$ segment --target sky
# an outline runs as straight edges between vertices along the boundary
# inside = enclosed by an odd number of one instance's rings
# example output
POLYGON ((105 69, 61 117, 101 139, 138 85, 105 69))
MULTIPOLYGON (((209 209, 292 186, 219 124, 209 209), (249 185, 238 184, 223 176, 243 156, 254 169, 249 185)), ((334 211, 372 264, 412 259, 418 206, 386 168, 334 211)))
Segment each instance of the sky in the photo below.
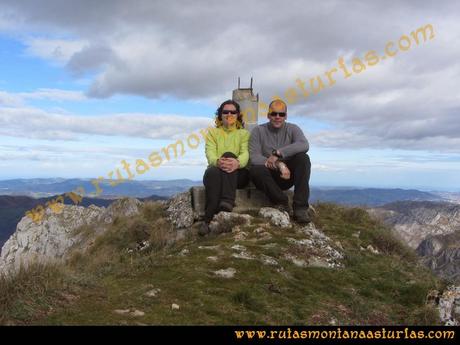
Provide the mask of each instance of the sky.
MULTIPOLYGON (((200 130, 213 124, 214 112, 220 103, 230 98, 240 76, 242 86, 248 86, 252 76, 254 90, 265 104, 278 97, 288 102, 288 121, 300 125, 309 141, 312 166, 311 185, 323 186, 392 187, 460 191, 460 20, 460 3, 456 1, 284 1, 224 1, 68 0, 0 0, 0 179, 48 177, 81 178, 108 177, 117 170, 126 175, 122 161, 130 165, 136 180, 160 180, 187 178, 200 181, 207 164, 200 130), (137 172, 138 160, 149 163, 149 156, 178 140, 184 141, 185 153, 177 159, 165 159, 156 167, 137 172)), ((266 121, 265 113, 260 111, 259 124, 266 121)))

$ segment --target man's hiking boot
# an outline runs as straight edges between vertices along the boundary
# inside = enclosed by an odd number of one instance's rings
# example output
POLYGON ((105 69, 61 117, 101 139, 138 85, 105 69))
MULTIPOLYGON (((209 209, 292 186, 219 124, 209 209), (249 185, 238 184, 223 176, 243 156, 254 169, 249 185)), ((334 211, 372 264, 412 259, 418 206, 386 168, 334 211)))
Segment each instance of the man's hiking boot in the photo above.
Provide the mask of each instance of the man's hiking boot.
POLYGON ((311 219, 308 211, 308 207, 302 207, 298 208, 295 208, 294 211, 294 220, 298 223, 306 224, 311 222, 311 219))
POLYGON ((219 210, 221 211, 228 212, 232 212, 233 208, 233 205, 230 203, 226 201, 221 201, 219 204, 219 210))

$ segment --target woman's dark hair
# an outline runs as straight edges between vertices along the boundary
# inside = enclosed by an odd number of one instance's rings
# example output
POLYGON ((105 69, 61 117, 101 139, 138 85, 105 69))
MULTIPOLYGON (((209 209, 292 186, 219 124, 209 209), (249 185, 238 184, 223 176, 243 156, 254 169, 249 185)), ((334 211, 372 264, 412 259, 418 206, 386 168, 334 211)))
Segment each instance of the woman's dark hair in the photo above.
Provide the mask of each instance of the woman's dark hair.
POLYGON ((238 111, 236 127, 239 129, 244 127, 244 123, 243 116, 241 113, 240 109, 240 105, 236 102, 232 100, 226 100, 226 101, 222 103, 216 111, 215 116, 216 114, 215 124, 217 128, 221 127, 222 125, 222 113, 224 106, 230 104, 235 106, 237 113, 238 111))

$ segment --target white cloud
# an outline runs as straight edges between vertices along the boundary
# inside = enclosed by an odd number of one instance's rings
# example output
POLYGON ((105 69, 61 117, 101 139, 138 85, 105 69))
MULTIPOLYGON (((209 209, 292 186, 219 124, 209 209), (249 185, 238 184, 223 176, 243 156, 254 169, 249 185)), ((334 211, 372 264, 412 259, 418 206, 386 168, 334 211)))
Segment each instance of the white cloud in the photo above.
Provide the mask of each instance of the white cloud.
POLYGON ((336 164, 337 165, 329 164, 322 164, 318 163, 320 164, 312 164, 312 170, 318 172, 336 172, 346 170, 342 167, 340 167, 336 164))
POLYGON ((23 104, 23 100, 22 99, 19 95, 10 93, 8 92, 0 91, 0 106, 19 106, 23 104))
POLYGON ((54 101, 58 102, 65 101, 78 102, 88 100, 87 96, 81 91, 68 90, 47 88, 40 88, 36 90, 31 92, 12 92, 0 91, 0 106, 17 107, 24 107, 28 100, 43 100, 54 101))
POLYGON ((212 125, 212 119, 203 117, 191 117, 169 114, 164 115, 158 114, 150 114, 128 113, 100 116, 77 116, 48 113, 40 109, 23 107, 12 108, 2 107, 0 111, 0 134, 8 136, 54 140, 80 140, 88 136, 121 136, 154 139, 176 139, 187 137, 194 132, 212 125))
POLYGON ((452 153, 460 153, 460 138, 450 138, 443 136, 432 136, 426 137, 422 140, 415 138, 411 139, 407 138, 392 138, 382 139, 382 137, 368 133, 364 133, 357 131, 347 130, 328 130, 315 133, 308 138, 312 142, 314 146, 329 148, 344 149, 365 149, 369 148, 374 149, 388 149, 386 148, 405 150, 418 150, 437 153, 439 152, 452 153))
POLYGON ((49 60, 53 62, 63 64, 67 63, 72 56, 83 49, 88 43, 83 40, 55 39, 40 38, 31 38, 26 41, 27 48, 26 53, 45 59, 49 60))
POLYGON ((84 93, 80 91, 76 91, 57 89, 41 88, 37 90, 32 92, 26 92, 28 93, 23 92, 15 94, 15 96, 20 97, 24 99, 38 99, 42 100, 44 99, 52 101, 82 101, 87 99, 84 93))
MULTIPOLYGON (((368 50, 376 50, 381 57, 386 43, 429 23, 435 28, 435 38, 396 55, 345 80, 338 71, 335 85, 290 107, 290 113, 310 117, 333 126, 335 131, 325 131, 314 137, 312 144, 328 147, 377 148, 395 148, 457 152, 460 134, 458 81, 460 77, 460 25, 458 19, 460 3, 454 0, 441 2, 427 1, 408 2, 400 0, 384 3, 354 0, 350 3, 330 0, 310 4, 303 1, 230 1, 158 2, 147 0, 124 1, 114 0, 64 2, 59 0, 27 1, 3 0, 6 13, 20 23, 24 37, 33 37, 26 41, 28 53, 65 65, 76 76, 91 74, 87 97, 103 98, 118 94, 138 95, 158 99, 168 95, 180 99, 215 100, 235 87, 236 76, 255 78, 255 87, 265 101, 276 95, 282 96, 289 87, 296 88, 296 78, 307 80, 336 66, 337 57, 344 56, 350 68, 351 57, 363 57, 368 50)), ((90 117, 85 125, 69 116, 68 120, 51 117, 59 124, 39 131, 29 128, 30 135, 74 139, 85 133, 125 133, 130 136, 157 137, 173 137, 174 117, 170 127, 164 119, 154 134, 141 126, 142 116, 126 127, 113 123, 106 125, 90 117), (93 131, 93 123, 100 128, 93 131)), ((19 104, 0 93, 0 101, 9 106, 19 104)), ((81 100, 81 94, 60 95, 81 100)), ((117 118, 111 120, 127 121, 127 117, 117 118)), ((180 128, 190 128, 186 121, 180 128)), ((42 120, 50 120, 50 114, 42 120)))

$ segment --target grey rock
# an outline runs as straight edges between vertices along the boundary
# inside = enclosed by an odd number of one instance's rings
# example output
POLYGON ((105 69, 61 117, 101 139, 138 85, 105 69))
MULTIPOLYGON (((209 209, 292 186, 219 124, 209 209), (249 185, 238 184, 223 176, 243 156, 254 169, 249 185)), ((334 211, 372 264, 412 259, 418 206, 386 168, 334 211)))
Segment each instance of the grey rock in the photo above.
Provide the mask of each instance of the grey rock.
POLYGON ((49 263, 61 260, 75 248, 84 251, 89 247, 90 243, 82 238, 81 234, 74 233, 76 229, 84 225, 92 225, 95 230, 94 236, 102 234, 107 228, 108 224, 117 216, 130 216, 139 212, 142 204, 139 200, 129 198, 115 201, 107 208, 92 205, 86 208, 81 206, 64 205, 61 212, 57 213, 48 208, 45 212, 42 220, 38 223, 33 222, 29 217, 23 217, 17 226, 16 231, 3 246, 0 258, 0 274, 8 275, 17 272, 21 265, 26 268, 32 263, 49 263))
POLYGON ((254 241, 263 241, 272 239, 272 235, 264 228, 263 227, 259 227, 254 230, 255 235, 256 233, 257 239, 254 241))
POLYGON ((186 248, 185 248, 179 252, 178 256, 183 256, 181 257, 187 256, 190 252, 190 250, 186 248))
POLYGON ((136 248, 136 250, 141 251, 143 251, 149 248, 150 246, 150 242, 146 240, 144 241, 143 241, 139 243, 138 244, 136 248))
POLYGON ((327 259, 319 257, 311 257, 313 258, 309 259, 308 264, 309 267, 314 267, 329 268, 331 267, 330 263, 327 260, 327 259))
POLYGON ((256 258, 253 255, 247 252, 240 252, 238 253, 233 253, 231 256, 235 258, 247 260, 253 260, 256 258))
POLYGON ((145 313, 139 310, 135 309, 118 309, 113 311, 116 312, 114 313, 121 315, 126 315, 136 317, 140 317, 145 315, 145 313))
POLYGON ((251 254, 247 251, 247 248, 241 245, 234 245, 230 248, 234 250, 234 251, 238 251, 238 253, 233 253, 231 256, 235 258, 249 260, 254 260, 255 258, 255 256, 251 254))
POLYGON ((262 254, 261 256, 260 254, 260 258, 263 264, 271 266, 277 266, 279 265, 278 261, 274 258, 273 257, 262 254))
MULTIPOLYGON (((114 219, 118 216, 123 216, 127 217, 135 215, 139 213, 140 209, 143 205, 143 203, 137 199, 133 198, 124 198, 114 202, 110 205, 107 208, 101 215, 99 218, 104 220, 104 222, 108 223, 112 223, 114 219)), ((91 205, 91 206, 96 207, 91 205)))
POLYGON ((307 267, 309 266, 307 262, 303 259, 301 259, 291 254, 285 254, 284 257, 287 260, 291 262, 296 266, 301 267, 307 267))
POLYGON ((192 205, 192 201, 191 192, 187 191, 176 195, 172 198, 171 198, 167 204, 166 210, 167 218, 176 228, 188 228, 192 226, 194 222, 194 211, 192 205))
POLYGON ((158 295, 161 291, 161 289, 157 288, 151 290, 144 294, 148 297, 157 297, 158 295))
POLYGON ((442 294, 439 298, 439 303, 438 307, 440 315, 441 321, 446 325, 453 325, 457 326, 460 325, 460 286, 450 285, 442 294))
POLYGON ((289 214, 287 212, 283 212, 271 207, 264 207, 260 209, 259 214, 260 216, 269 220, 272 225, 283 228, 288 228, 292 227, 291 223, 290 222, 289 214))
POLYGON ((235 269, 230 267, 230 268, 218 270, 219 271, 214 271, 214 274, 220 277, 229 279, 234 277, 236 270, 235 269))
POLYGON ((199 246, 198 249, 203 250, 220 250, 220 245, 216 245, 212 246, 199 246))
POLYGON ((145 312, 138 310, 134 310, 131 314, 131 316, 137 317, 144 316, 145 314, 145 312))
POLYGON ((251 224, 252 216, 245 214, 240 214, 228 212, 220 212, 214 216, 213 220, 210 222, 209 227, 212 233, 216 234, 223 233, 231 232, 235 227, 246 226, 251 224))
POLYGON ((246 247, 245 247, 241 245, 234 245, 230 248, 237 251, 246 251, 246 247))
POLYGON ((248 233, 243 231, 241 231, 237 232, 234 236, 234 240, 237 241, 241 241, 245 240, 248 236, 248 233))
POLYGON ((367 250, 373 254, 377 255, 381 253, 371 245, 369 244, 366 248, 367 250))
POLYGON ((306 235, 306 238, 299 239, 287 238, 287 241, 298 248, 296 252, 305 253, 300 258, 299 255, 295 256, 290 252, 286 253, 285 258, 300 267, 316 267, 339 268, 343 267, 342 259, 345 257, 340 248, 326 235, 320 230, 316 228, 313 223, 310 223, 297 231, 300 233, 306 235))
POLYGON ((455 233, 445 235, 429 236, 421 242, 416 251, 422 258, 422 262, 428 267, 437 275, 448 280, 459 283, 460 281, 460 231, 453 232, 455 233))

